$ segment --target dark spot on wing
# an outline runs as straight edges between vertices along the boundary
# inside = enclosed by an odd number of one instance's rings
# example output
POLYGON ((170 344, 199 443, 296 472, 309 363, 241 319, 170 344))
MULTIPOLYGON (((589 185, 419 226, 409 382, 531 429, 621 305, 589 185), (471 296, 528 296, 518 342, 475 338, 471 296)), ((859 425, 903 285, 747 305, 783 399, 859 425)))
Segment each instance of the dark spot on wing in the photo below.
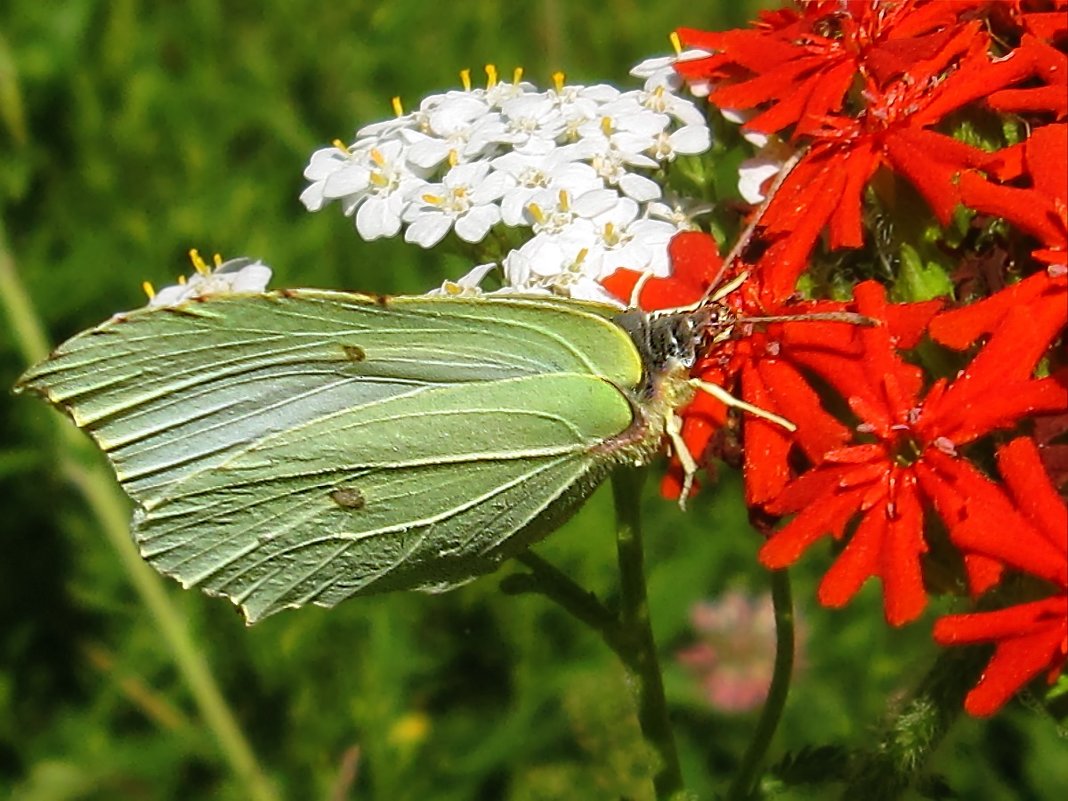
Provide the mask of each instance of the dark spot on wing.
POLYGON ((366 353, 361 347, 354 345, 350 345, 342 344, 342 348, 346 356, 350 361, 357 362, 363 362, 366 358, 366 353))
POLYGON ((332 490, 329 494, 330 497, 339 507, 352 510, 357 510, 363 508, 365 504, 365 499, 362 493, 357 489, 349 487, 343 487, 332 490))

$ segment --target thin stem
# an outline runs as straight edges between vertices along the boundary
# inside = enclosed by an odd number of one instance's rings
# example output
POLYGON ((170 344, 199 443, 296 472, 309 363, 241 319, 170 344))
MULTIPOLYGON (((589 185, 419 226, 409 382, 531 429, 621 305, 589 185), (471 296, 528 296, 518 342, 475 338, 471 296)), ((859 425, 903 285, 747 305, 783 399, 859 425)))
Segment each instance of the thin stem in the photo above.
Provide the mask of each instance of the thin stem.
MULTIPOLYGON (((142 559, 129 533, 129 505, 85 438, 57 415, 53 415, 60 440, 60 463, 62 473, 80 490, 121 563, 193 696, 202 718, 215 737, 223 757, 241 782, 248 796, 256 801, 277 801, 278 795, 257 760, 178 610, 171 602, 160 578, 142 559)), ((49 355, 48 341, 34 308, 19 278, 7 245, 5 232, 0 222, 0 301, 7 315, 15 341, 28 364, 38 361, 49 355)))
POLYGON ((620 647, 620 628, 618 619, 597 599, 595 594, 583 588, 555 566, 530 550, 515 557, 530 569, 530 574, 514 574, 502 582, 502 589, 509 593, 535 592, 549 598, 578 620, 600 634, 608 646, 622 658, 620 647))
POLYGON ((660 667, 648 609, 641 526, 640 503, 641 488, 645 473, 640 469, 618 468, 612 477, 617 523, 617 547, 621 595, 620 618, 622 638, 620 655, 629 673, 637 704, 639 722, 644 736, 660 757, 660 766, 653 778, 657 799, 669 799, 684 788, 674 737, 670 723, 660 667))
POLYGON ((794 662, 795 644, 795 622, 789 577, 786 570, 771 572, 772 593, 776 630, 776 653, 773 674, 766 701, 752 739, 743 757, 738 771, 727 795, 728 801, 740 801, 753 797, 758 772, 765 757, 783 713, 789 690, 794 662))

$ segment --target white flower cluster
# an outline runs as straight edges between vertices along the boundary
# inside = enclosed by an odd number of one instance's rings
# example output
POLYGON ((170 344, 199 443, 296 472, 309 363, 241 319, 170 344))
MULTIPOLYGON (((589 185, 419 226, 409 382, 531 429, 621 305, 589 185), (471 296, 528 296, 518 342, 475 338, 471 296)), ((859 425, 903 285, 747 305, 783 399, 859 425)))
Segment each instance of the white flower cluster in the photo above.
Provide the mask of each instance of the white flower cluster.
MULTIPOLYGON (((465 243, 480 243, 496 225, 530 229, 528 239, 502 259, 504 290, 512 292, 547 292, 586 299, 611 300, 598 282, 620 267, 658 276, 669 274, 667 243, 677 231, 692 228, 692 217, 703 210, 678 201, 666 202, 660 182, 665 166, 681 154, 698 154, 710 148, 710 135, 703 113, 689 100, 679 97, 670 58, 644 62, 635 69, 646 79, 643 89, 625 92, 608 85, 566 86, 561 75, 554 76, 554 88, 541 92, 517 74, 512 82, 500 82, 493 67, 487 67, 488 87, 472 89, 465 73, 465 88, 425 98, 417 111, 362 128, 351 146, 340 144, 314 152, 304 174, 310 183, 300 198, 312 212, 337 199, 346 215, 354 215, 358 234, 368 240, 404 233, 405 240, 430 249, 452 231, 465 243)), ((492 265, 481 265, 455 284, 448 281, 442 291, 453 293, 475 292, 492 265)))

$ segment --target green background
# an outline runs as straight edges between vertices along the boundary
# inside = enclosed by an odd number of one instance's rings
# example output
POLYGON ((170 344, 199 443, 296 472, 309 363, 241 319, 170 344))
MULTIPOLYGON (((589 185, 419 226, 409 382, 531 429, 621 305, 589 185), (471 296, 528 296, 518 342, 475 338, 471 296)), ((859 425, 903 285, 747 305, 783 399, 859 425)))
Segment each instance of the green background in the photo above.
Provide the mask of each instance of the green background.
MULTIPOLYGON (((540 86, 559 68, 571 83, 611 82, 632 88, 629 66, 668 49, 667 33, 676 26, 723 28, 742 25, 748 4, 634 1, 493 3, 355 2, 183 2, 5 0, 0 7, 0 196, 6 275, 17 273, 53 343, 143 300, 142 280, 164 286, 188 270, 187 249, 260 257, 275 269, 275 284, 418 293, 464 271, 464 266, 398 242, 363 243, 335 207, 310 216, 297 201, 311 150, 390 114, 390 98, 398 94, 410 109, 425 94, 456 86, 458 70, 494 62, 506 77, 517 64, 540 86)), ((228 603, 165 584, 260 761, 282 797, 297 799, 555 799, 646 798, 635 719, 621 671, 596 637, 541 598, 504 596, 499 590, 499 573, 445 596, 400 595, 285 613, 248 630, 228 603), (356 778, 348 780, 355 747, 360 748, 356 778)), ((80 495, 58 470, 55 415, 38 402, 0 394, 0 796, 18 800, 247 798, 199 716, 170 651, 80 495)), ((687 614, 694 603, 734 587, 762 593, 768 580, 753 563, 759 540, 747 526, 737 478, 728 473, 684 515, 648 485, 647 552, 652 610, 688 784, 705 798, 731 776, 756 714, 727 715, 708 706, 673 654, 695 641, 687 614)), ((877 587, 870 587, 845 611, 816 607, 813 588, 830 555, 820 548, 797 572, 795 590, 807 644, 773 756, 808 745, 868 743, 888 705, 919 680, 935 655, 927 620, 894 632, 882 622, 877 587)), ((988 724, 963 720, 942 747, 936 765, 961 798, 1052 798, 1068 784, 1068 762, 1052 725, 1019 704, 988 724)), ((577 518, 537 550, 587 586, 610 599, 616 587, 610 497, 602 491, 577 518)), ((26 364, 6 318, 0 317, 0 387, 9 387, 26 364)))

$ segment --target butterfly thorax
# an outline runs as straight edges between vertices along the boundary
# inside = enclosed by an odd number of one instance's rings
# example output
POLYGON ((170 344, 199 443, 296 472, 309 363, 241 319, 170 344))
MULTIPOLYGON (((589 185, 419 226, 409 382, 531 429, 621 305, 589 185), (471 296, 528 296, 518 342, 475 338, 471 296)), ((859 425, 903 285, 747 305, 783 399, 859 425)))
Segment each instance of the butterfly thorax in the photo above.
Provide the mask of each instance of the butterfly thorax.
POLYGON ((642 363, 642 380, 629 393, 634 411, 633 423, 629 428, 605 444, 618 461, 638 465, 646 463, 658 453, 675 412, 692 401, 695 390, 690 378, 690 371, 702 351, 709 343, 729 334, 734 324, 734 318, 730 310, 720 304, 706 304, 694 310, 659 313, 647 313, 638 309, 629 309, 613 319, 631 337, 642 363))
POLYGON ((638 309, 629 309, 617 315, 613 321, 626 331, 631 338, 641 358, 643 369, 643 380, 637 391, 643 399, 650 400, 661 391, 660 383, 665 375, 678 371, 681 366, 686 373, 695 363, 698 356, 709 341, 714 341, 729 333, 734 323, 734 316, 728 308, 720 304, 705 304, 694 310, 660 313, 648 313, 638 309))

